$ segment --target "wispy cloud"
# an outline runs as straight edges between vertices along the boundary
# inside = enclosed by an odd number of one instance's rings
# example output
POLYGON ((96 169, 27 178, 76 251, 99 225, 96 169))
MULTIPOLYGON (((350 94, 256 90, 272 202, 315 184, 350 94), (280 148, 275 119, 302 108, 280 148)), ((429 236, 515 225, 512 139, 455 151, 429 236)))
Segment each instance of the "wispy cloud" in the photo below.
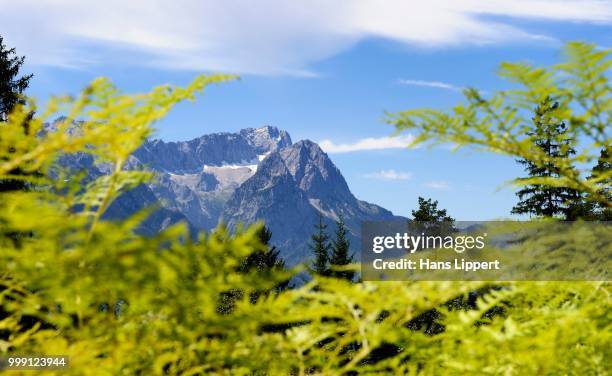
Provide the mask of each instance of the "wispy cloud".
POLYGON ((317 143, 326 153, 342 153, 362 151, 405 148, 414 141, 414 137, 411 135, 405 135, 405 136, 370 138, 364 138, 352 143, 337 144, 327 138, 317 143))
POLYGON ((411 178, 411 173, 407 172, 400 171, 396 171, 393 169, 388 170, 383 170, 376 172, 365 174, 362 176, 369 179, 384 180, 407 180, 411 178))
POLYGON ((424 184, 425 187, 430 188, 436 190, 446 190, 450 189, 450 185, 449 182, 445 181, 429 181, 424 184))
POLYGON ((462 91, 463 88, 449 83, 438 81, 415 80, 409 79, 402 79, 398 80, 398 84, 413 86, 427 87, 443 89, 455 91, 462 91))
POLYGON ((552 39, 548 36, 532 34, 524 20, 543 20, 559 22, 585 22, 606 24, 612 21, 611 1, 587 0, 433 0, 425 2, 398 0, 309 0, 299 3, 280 0, 235 0, 231 1, 191 0, 172 2, 165 0, 57 0, 51 1, 29 0, 0 0, 3 18, 2 33, 8 45, 18 47, 19 53, 27 56, 29 63, 65 66, 81 66, 85 64, 147 64, 168 69, 215 70, 269 75, 284 74, 313 76, 309 68, 312 64, 340 53, 368 38, 382 38, 413 46, 437 47, 517 42, 541 43, 552 39))

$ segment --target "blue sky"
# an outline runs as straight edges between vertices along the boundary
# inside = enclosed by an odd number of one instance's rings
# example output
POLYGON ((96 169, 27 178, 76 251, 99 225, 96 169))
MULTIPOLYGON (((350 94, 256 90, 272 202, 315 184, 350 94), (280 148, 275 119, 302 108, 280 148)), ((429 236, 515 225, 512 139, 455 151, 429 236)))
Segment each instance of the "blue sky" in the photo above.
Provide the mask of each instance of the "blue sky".
POLYGON ((516 200, 512 188, 502 186, 505 181, 522 174, 521 168, 510 158, 464 150, 454 153, 443 148, 410 150, 399 147, 410 135, 399 141, 387 138, 394 130, 382 121, 385 113, 420 107, 446 108, 461 100, 461 88, 470 85, 489 92, 505 87, 495 74, 500 61, 526 61, 540 65, 557 63, 564 41, 585 40, 606 47, 612 46, 612 5, 611 1, 537 0, 532 1, 468 0, 419 2, 362 0, 285 2, 269 0, 257 1, 110 1, 100 2, 61 0, 42 2, 0 0, 6 22, 0 25, 0 35, 28 59, 25 70, 35 74, 28 94, 43 100, 50 94, 76 93, 95 77, 108 76, 123 91, 138 92, 162 83, 185 84, 198 73, 218 71, 239 73, 242 80, 212 88, 196 102, 179 105, 159 126, 158 136, 166 140, 183 140, 218 131, 230 131, 269 124, 289 131, 294 141, 307 138, 321 143, 343 173, 356 197, 381 205, 400 215, 410 215, 419 195, 436 199, 458 220, 478 220, 506 217, 516 200))

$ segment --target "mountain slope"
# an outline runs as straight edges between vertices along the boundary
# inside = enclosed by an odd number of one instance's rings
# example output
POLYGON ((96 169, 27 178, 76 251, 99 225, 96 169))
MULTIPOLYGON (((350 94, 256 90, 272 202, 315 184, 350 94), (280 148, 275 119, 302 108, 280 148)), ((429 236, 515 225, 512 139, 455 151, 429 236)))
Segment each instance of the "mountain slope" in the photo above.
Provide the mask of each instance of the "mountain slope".
MULTIPOLYGON (((108 208, 102 218, 109 219, 124 219, 146 208, 153 208, 153 212, 142 222, 139 228, 140 233, 146 235, 153 235, 161 231, 171 225, 180 222, 187 222, 192 232, 198 231, 180 211, 174 211, 162 206, 154 193, 149 186, 141 184, 118 197, 108 208)), ((59 164, 73 173, 86 172, 85 178, 81 182, 81 184, 86 184, 97 178, 110 173, 110 166, 106 164, 97 163, 92 155, 82 153, 63 155, 59 160, 59 164)), ((134 168, 140 166, 134 158, 130 158, 129 164, 134 168)))
POLYGON ((334 229, 334 222, 342 215, 349 229, 354 253, 359 249, 359 234, 361 221, 369 221, 398 219, 391 212, 378 206, 357 200, 350 191, 346 182, 340 172, 318 145, 310 141, 306 140, 272 153, 262 161, 255 174, 237 188, 225 206, 222 217, 230 228, 234 228, 240 223, 253 223, 263 218, 273 234, 272 241, 282 250, 282 255, 290 265, 309 257, 308 242, 314 226, 318 221, 319 212, 322 214, 331 234, 334 229))
POLYGON ((279 130, 274 127, 267 127, 242 129, 239 133, 220 133, 205 135, 189 141, 177 142, 166 142, 159 140, 147 141, 134 155, 137 162, 158 173, 158 181, 148 186, 165 207, 183 214, 196 228, 208 230, 216 227, 225 204, 235 189, 254 173, 260 161, 272 151, 291 145, 291 140, 287 132, 279 130))
MULTIPOLYGON (((291 265, 309 258, 308 241, 321 212, 332 235, 337 218, 342 215, 349 230, 353 245, 352 250, 358 257, 360 224, 365 221, 398 219, 388 210, 355 198, 338 168, 316 143, 306 140, 293 144, 288 133, 272 126, 244 129, 236 133, 220 133, 205 135, 189 141, 169 142, 158 140, 148 141, 131 156, 126 169, 149 169, 157 174, 156 180, 125 193, 113 203, 106 214, 105 218, 125 218, 151 205, 158 209, 142 224, 141 233, 153 234, 178 221, 187 221, 193 230, 211 230, 223 221, 233 230, 240 224, 250 224, 263 220, 273 233, 272 241, 281 251, 281 256, 291 265)), ((74 170, 86 170, 90 180, 109 172, 109 166, 95 162, 90 155, 68 155, 60 163, 74 170)))

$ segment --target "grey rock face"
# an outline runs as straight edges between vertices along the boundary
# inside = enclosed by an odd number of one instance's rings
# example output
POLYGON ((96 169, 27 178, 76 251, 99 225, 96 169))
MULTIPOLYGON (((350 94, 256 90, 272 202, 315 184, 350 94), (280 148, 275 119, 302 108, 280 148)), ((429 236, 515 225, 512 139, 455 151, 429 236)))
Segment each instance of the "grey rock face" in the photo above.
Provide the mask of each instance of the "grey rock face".
POLYGON ((193 234, 197 230, 187 219, 182 213, 163 207, 159 207, 159 202, 151 190, 146 185, 140 185, 122 195, 112 203, 105 213, 103 217, 107 219, 123 219, 132 214, 134 214, 146 208, 152 207, 156 207, 152 214, 148 216, 140 226, 138 233, 150 236, 155 234, 174 224, 181 222, 186 222, 193 234))
MULTIPOLYGON (((146 208, 154 207, 153 211, 141 224, 138 230, 141 234, 148 235, 153 235, 172 225, 182 221, 187 222, 192 232, 198 231, 192 224, 188 222, 186 217, 178 211, 174 211, 159 205, 159 201, 151 189, 147 186, 141 184, 133 189, 124 193, 113 202, 104 214, 103 218, 112 220, 115 219, 124 219, 146 208)), ((60 158, 59 164, 70 171, 75 174, 82 172, 86 173, 82 181, 83 185, 110 172, 110 166, 102 163, 96 163, 92 155, 81 153, 75 154, 65 155, 60 158)), ((138 167, 139 164, 132 159, 129 164, 133 167, 138 167)))
MULTIPOLYGON (((398 219, 386 209, 356 199, 338 169, 316 143, 306 140, 292 144, 289 134, 274 127, 267 126, 260 128, 248 128, 235 133, 217 133, 182 142, 148 141, 130 157, 126 169, 148 169, 156 173, 158 179, 147 185, 142 185, 124 194, 110 206, 107 218, 124 218, 148 206, 154 205, 160 207, 143 225, 142 233, 153 234, 174 223, 185 219, 196 230, 211 230, 222 220, 233 230, 239 225, 264 221, 273 233, 272 241, 281 251, 281 255, 290 266, 311 257, 308 242, 321 212, 331 235, 335 227, 335 221, 342 215, 349 229, 355 255, 358 257, 360 225, 362 221, 398 219)), ((61 164, 88 169, 92 178, 108 172, 108 166, 95 162, 89 155, 69 157, 61 164)))
POLYGON ((256 129, 250 128, 242 130, 238 133, 217 133, 203 136, 189 141, 177 142, 164 142, 160 140, 155 140, 145 143, 134 155, 138 160, 156 170, 178 174, 187 173, 196 173, 201 171, 204 165, 213 166, 219 166, 237 164, 257 164, 261 155, 291 145, 291 139, 285 131, 280 131, 274 127, 268 126, 256 129))
POLYGON ((274 244, 281 249, 282 255, 289 265, 302 261, 310 257, 308 242, 318 220, 319 213, 322 213, 330 234, 333 233, 335 222, 341 214, 349 228, 354 252, 358 257, 360 225, 362 221, 388 220, 397 219, 391 212, 378 206, 357 200, 350 191, 346 182, 339 171, 318 145, 310 141, 306 140, 272 153, 262 161, 255 174, 237 188, 226 205, 222 217, 231 229, 242 223, 252 223, 264 218, 266 225, 272 230, 274 244))
POLYGON ((149 141, 134 153, 132 166, 145 166, 158 174, 157 182, 148 186, 164 207, 183 214, 198 229, 210 230, 216 226, 226 202, 237 187, 254 174, 258 164, 267 154, 292 144, 288 133, 266 125, 267 127, 243 129, 238 133, 217 133, 182 142, 166 142, 159 140, 149 141))

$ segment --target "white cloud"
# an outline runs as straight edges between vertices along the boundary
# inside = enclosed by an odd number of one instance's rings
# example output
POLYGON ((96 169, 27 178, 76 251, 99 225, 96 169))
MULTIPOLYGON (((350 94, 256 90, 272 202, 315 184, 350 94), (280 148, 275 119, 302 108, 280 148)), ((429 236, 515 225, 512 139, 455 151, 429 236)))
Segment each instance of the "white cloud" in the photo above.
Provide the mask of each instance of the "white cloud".
POLYGON ((450 184, 446 181, 429 181, 424 184, 426 188, 427 187, 436 190, 446 190, 450 189, 450 184))
POLYGON ((328 139, 318 142, 319 146, 327 153, 343 153, 361 151, 405 148, 414 141, 414 137, 411 135, 405 135, 405 136, 370 138, 364 138, 353 143, 337 144, 328 139))
POLYGON ((446 0, 411 1, 407 0, 307 0, 298 2, 279 0, 183 0, 179 1, 157 0, 0 0, 2 12, 2 34, 8 43, 27 56, 30 63, 71 67, 79 67, 90 64, 134 64, 176 69, 229 71, 239 73, 312 75, 310 64, 340 53, 366 38, 384 38, 415 46, 436 47, 454 45, 550 40, 549 37, 531 33, 524 22, 512 23, 518 19, 604 23, 612 22, 612 6, 610 1, 586 0, 446 0))
POLYGON ((402 79, 397 81, 398 83, 404 85, 414 86, 427 87, 443 89, 455 91, 461 91, 463 88, 448 83, 437 81, 413 80, 409 79, 402 79))
POLYGON ((407 172, 397 171, 391 169, 389 170, 383 170, 376 172, 365 174, 362 176, 369 179, 386 180, 407 180, 411 178, 411 174, 407 172))

